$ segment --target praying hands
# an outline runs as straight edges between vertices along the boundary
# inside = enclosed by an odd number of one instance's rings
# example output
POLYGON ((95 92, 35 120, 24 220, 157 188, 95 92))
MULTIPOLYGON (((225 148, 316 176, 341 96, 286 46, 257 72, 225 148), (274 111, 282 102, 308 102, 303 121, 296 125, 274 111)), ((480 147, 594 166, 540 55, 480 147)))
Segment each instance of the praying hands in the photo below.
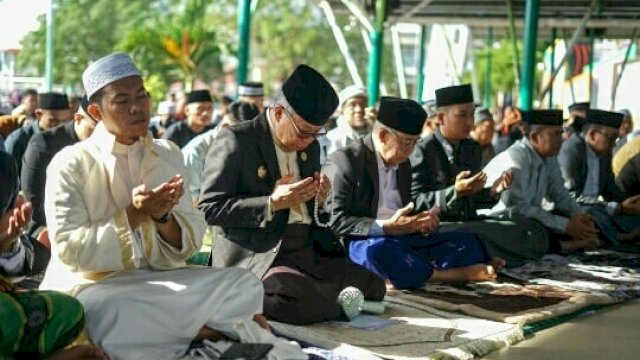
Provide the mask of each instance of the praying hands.
POLYGON ((5 252, 11 249, 14 245, 22 231, 29 223, 33 210, 32 206, 30 202, 26 202, 22 196, 18 196, 14 207, 0 216, 0 252, 5 252))

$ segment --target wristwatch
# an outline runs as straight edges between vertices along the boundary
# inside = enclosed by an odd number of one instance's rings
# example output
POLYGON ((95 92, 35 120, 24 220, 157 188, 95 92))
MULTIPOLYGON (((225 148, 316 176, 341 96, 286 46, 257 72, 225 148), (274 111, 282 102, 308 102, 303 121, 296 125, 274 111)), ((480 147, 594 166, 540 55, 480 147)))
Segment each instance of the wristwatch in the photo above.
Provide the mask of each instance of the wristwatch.
POLYGON ((169 211, 161 217, 159 218, 150 217, 154 220, 152 221, 154 221, 161 224, 165 224, 166 223, 170 220, 171 216, 171 212, 169 211))

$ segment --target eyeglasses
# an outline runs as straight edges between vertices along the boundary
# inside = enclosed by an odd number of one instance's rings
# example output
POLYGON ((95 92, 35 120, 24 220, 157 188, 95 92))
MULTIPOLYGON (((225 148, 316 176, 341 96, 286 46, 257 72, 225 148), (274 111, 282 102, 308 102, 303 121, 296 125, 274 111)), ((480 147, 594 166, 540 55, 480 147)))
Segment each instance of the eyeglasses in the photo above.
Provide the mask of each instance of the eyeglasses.
POLYGON ((596 129, 595 131, 603 135, 607 141, 612 142, 616 141, 618 137, 618 133, 608 133, 602 130, 596 129))
POLYGON ((404 149, 408 149, 414 147, 419 139, 420 138, 414 139, 412 139, 402 138, 398 132, 394 130, 389 128, 388 130, 394 135, 402 147, 404 149))
POLYGON ((295 119, 293 115, 290 111, 290 110, 284 107, 282 108, 290 119, 297 136, 301 139, 318 138, 318 137, 326 135, 326 130, 321 130, 317 132, 310 132, 302 131, 298 126, 295 121, 295 119))

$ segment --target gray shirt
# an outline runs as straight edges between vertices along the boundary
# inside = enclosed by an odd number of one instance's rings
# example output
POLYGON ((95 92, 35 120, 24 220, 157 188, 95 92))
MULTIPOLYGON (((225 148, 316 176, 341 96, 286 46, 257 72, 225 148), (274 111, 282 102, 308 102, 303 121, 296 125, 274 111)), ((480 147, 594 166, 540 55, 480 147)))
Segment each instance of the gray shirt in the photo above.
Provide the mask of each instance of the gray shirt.
POLYGON ((492 216, 507 218, 518 215, 537 220, 549 228, 560 233, 564 233, 570 216, 583 212, 564 186, 561 171, 556 157, 541 158, 526 138, 519 140, 508 149, 494 158, 484 169, 488 177, 487 184, 492 184, 505 171, 510 170, 513 174, 513 181, 509 189, 503 192, 499 202, 486 213, 492 216), (543 199, 553 203, 556 210, 565 216, 555 215, 543 208, 543 199))

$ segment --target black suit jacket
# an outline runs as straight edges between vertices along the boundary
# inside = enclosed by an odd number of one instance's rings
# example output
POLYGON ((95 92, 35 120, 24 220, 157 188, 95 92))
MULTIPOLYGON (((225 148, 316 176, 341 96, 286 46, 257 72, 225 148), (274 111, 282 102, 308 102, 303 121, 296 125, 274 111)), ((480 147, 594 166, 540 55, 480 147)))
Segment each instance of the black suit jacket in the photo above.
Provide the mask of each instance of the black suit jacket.
MULTIPOLYGON (((565 186, 573 197, 577 198, 579 202, 589 201, 593 199, 581 199, 586 182, 588 171, 587 145, 583 137, 574 133, 570 138, 563 143, 558 159, 561 168, 565 186)), ((624 200, 624 194, 616 185, 611 163, 612 159, 611 154, 599 158, 599 193, 606 201, 620 201, 624 200)))
POLYGON ((410 158, 412 169, 411 195, 415 202, 417 211, 424 211, 436 206, 436 193, 440 190, 446 189, 446 197, 447 209, 442 209, 440 219, 447 221, 461 221, 478 219, 476 209, 484 208, 493 206, 497 200, 491 196, 487 188, 472 196, 458 197, 454 189, 455 179, 458 173, 462 171, 471 171, 472 175, 482 170, 482 150, 479 144, 471 139, 465 139, 461 141, 455 150, 453 164, 450 163, 443 146, 433 134, 419 140, 410 158))
POLYGON ((26 200, 32 202, 33 208, 33 213, 32 220, 29 226, 28 232, 35 235, 44 227, 46 227, 46 221, 44 211, 44 204, 46 176, 46 169, 54 155, 63 148, 79 141, 74 129, 74 121, 69 121, 50 130, 34 134, 31 138, 26 148, 23 159, 23 163, 21 171, 21 186, 26 200))
POLYGON ((162 137, 164 139, 169 140, 175 143, 181 149, 185 146, 194 138, 198 135, 203 133, 213 128, 211 125, 206 127, 202 132, 198 133, 194 132, 188 125, 186 118, 184 121, 176 122, 169 126, 162 137))
MULTIPOLYGON (((332 231, 341 238, 350 237, 364 237, 368 235, 373 222, 377 216, 380 189, 377 159, 371 135, 352 143, 346 147, 340 149, 330 155, 322 171, 330 178, 333 193, 328 207, 332 210, 332 231)), ((397 185, 404 206, 411 201, 410 191, 411 169, 409 160, 398 166, 397 175, 397 185)))
MULTIPOLYGON (((212 262, 214 266, 240 266, 248 268, 260 277, 267 271, 277 254, 283 234, 288 222, 289 210, 276 211, 271 221, 267 221, 268 198, 275 188, 276 181, 282 177, 279 168, 273 140, 266 115, 264 112, 253 120, 221 130, 206 156, 204 175, 199 205, 209 225, 215 226, 217 234, 212 249, 212 262)), ((305 151, 299 152, 297 158, 301 178, 313 176, 314 172, 320 170, 318 142, 314 140, 305 151)), ((327 241, 321 237, 327 235, 312 223, 311 238, 315 241, 327 241)), ((306 203, 309 214, 313 216, 314 200, 306 203)))
POLYGON ((5 150, 13 156, 18 166, 18 170, 21 171, 23 160, 22 162, 28 143, 33 135, 42 131, 39 127, 39 121, 34 121, 29 127, 22 127, 13 131, 5 140, 5 150))

